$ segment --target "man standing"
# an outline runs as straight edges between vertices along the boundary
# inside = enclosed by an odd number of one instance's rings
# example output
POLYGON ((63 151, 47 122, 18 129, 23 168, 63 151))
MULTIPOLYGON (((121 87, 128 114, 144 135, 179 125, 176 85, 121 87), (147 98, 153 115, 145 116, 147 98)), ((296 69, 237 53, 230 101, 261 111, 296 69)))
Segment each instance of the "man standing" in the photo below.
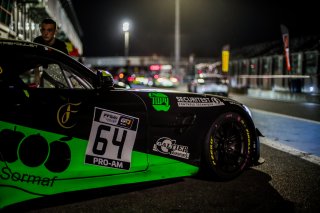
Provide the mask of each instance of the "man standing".
POLYGON ((36 37, 34 40, 35 43, 46 45, 59 50, 67 54, 68 54, 68 51, 64 42, 54 37, 57 29, 57 25, 55 21, 52 19, 48 18, 46 19, 45 19, 41 22, 40 27, 41 36, 36 37))

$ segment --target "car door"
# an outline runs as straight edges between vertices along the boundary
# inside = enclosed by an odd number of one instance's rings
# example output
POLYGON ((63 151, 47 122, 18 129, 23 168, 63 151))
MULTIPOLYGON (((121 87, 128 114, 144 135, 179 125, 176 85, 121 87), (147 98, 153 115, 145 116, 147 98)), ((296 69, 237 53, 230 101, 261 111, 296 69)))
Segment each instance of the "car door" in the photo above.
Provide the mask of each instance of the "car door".
MULTIPOLYGON (((17 100, 6 107, 7 115, 1 124, 0 137, 6 137, 6 131, 10 131, 20 135, 15 147, 17 154, 15 161, 21 161, 16 169, 23 173, 30 171, 35 175, 42 177, 54 177, 58 179, 64 179, 96 177, 105 177, 120 174, 143 171, 147 169, 147 142, 146 110, 143 103, 135 95, 128 92, 115 90, 100 90, 94 89, 88 80, 81 76, 81 72, 72 66, 53 59, 43 56, 36 68, 41 72, 41 84, 35 87, 30 83, 34 78, 35 69, 31 69, 18 75, 27 87, 16 86, 17 90, 21 90, 22 99, 17 100), (44 66, 40 63, 45 61, 44 66)), ((38 56, 33 60, 38 60, 38 56)))

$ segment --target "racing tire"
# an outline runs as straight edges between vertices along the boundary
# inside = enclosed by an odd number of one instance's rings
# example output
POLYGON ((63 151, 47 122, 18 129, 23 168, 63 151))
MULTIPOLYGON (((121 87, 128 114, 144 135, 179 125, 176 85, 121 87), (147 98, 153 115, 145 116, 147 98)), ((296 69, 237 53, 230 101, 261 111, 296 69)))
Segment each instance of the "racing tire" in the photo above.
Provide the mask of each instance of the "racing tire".
POLYGON ((212 175, 218 180, 229 180, 236 177, 249 165, 251 141, 253 136, 250 132, 248 119, 244 116, 237 112, 226 112, 217 117, 210 128, 204 144, 202 165, 206 172, 212 177, 212 175))

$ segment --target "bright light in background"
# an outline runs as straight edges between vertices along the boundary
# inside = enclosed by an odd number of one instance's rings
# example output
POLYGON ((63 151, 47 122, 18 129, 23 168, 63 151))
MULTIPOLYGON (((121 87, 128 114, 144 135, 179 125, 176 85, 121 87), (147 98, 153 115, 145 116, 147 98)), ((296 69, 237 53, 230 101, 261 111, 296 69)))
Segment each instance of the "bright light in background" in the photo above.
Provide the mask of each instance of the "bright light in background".
POLYGON ((124 53, 125 57, 128 57, 129 55, 129 32, 130 26, 129 22, 125 21, 125 23, 124 21, 122 27, 124 34, 124 50, 125 48, 124 53))
POLYGON ((125 22, 124 21, 123 26, 122 28, 124 32, 128 32, 129 30, 130 25, 129 22, 125 22))
POLYGON ((150 65, 149 69, 152 71, 160 71, 161 67, 161 65, 155 64, 154 65, 150 65))

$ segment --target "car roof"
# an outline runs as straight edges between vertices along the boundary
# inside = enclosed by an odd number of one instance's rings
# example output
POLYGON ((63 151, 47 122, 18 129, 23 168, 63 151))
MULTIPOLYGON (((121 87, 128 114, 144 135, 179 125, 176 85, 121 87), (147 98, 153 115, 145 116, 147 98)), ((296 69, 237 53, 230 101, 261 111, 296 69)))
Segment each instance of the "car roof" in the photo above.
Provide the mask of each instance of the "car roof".
POLYGON ((0 38, 0 41, 1 55, 13 54, 17 54, 27 51, 30 53, 34 52, 35 53, 43 53, 50 52, 51 54, 60 55, 62 54, 68 56, 64 53, 54 48, 44 45, 28 41, 11 39, 6 39, 0 38), (16 50, 19 52, 14 52, 14 50, 16 50))
POLYGON ((32 42, 10 39, 0 39, 0 81, 4 79, 15 79, 21 74, 40 65, 45 65, 52 62, 59 64, 65 67, 69 67, 80 74, 94 87, 98 86, 96 81, 97 77, 96 72, 90 69, 83 64, 78 61, 70 56, 62 52, 50 47, 32 42))
MULTIPOLYGON (((95 73, 91 70, 70 56, 54 48, 44 45, 28 41, 11 39, 6 39, 0 38, 0 63, 10 62, 14 62, 16 67, 24 68, 33 64, 30 58, 25 56, 47 56, 53 58, 57 61, 65 62, 67 64, 73 64, 76 66, 81 67, 81 70, 87 70, 88 75, 95 75, 95 73)), ((33 63, 37 63, 36 61, 33 63)))

